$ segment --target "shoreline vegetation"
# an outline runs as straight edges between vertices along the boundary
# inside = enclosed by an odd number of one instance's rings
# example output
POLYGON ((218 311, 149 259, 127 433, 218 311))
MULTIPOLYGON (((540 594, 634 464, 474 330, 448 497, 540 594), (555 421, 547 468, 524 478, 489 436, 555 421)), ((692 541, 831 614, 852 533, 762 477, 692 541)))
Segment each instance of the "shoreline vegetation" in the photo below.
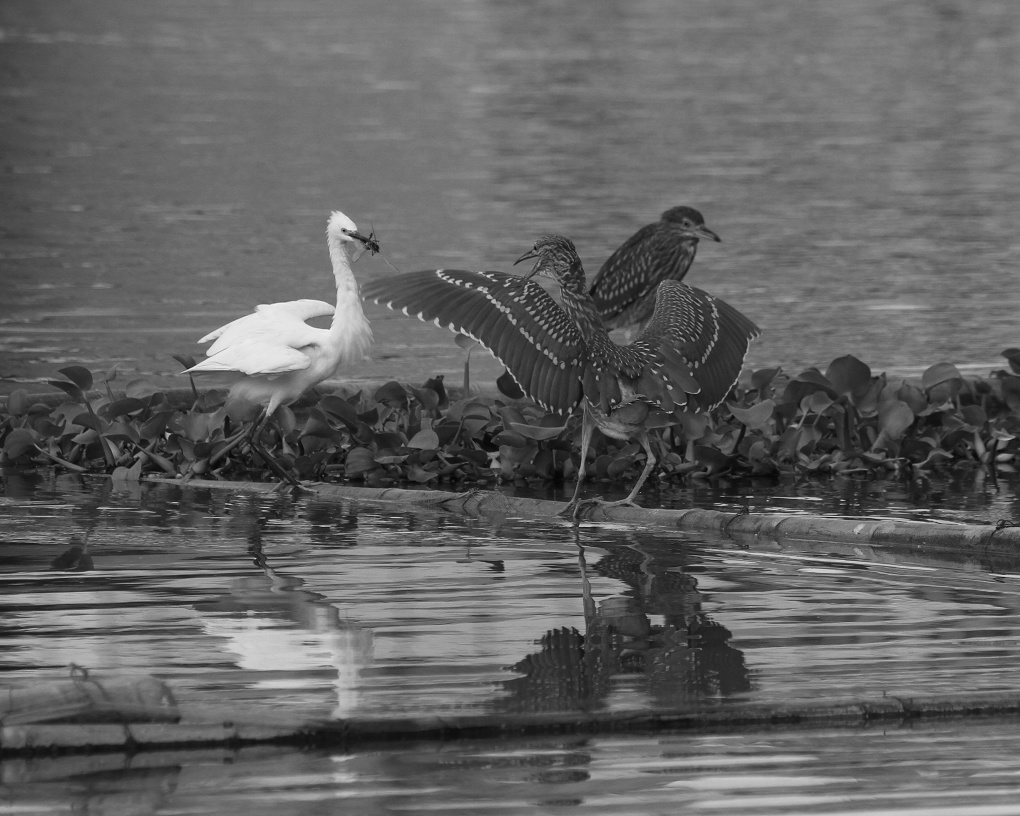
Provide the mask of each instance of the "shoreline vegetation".
MULTIPOLYGON (((951 363, 932 364, 919 378, 887 377, 851 355, 836 358, 823 370, 811 368, 794 375, 775 367, 745 373, 726 401, 709 413, 685 414, 680 425, 659 429, 657 478, 668 483, 696 479, 842 475, 885 478, 954 469, 984 468, 993 475, 1020 472, 1020 374, 1010 349, 1004 353, 1011 370, 992 371, 987 377, 964 375, 951 363)), ((389 382, 373 390, 308 393, 291 406, 279 409, 263 435, 263 444, 302 480, 383 487, 414 485, 461 490, 500 483, 537 484, 572 480, 577 471, 581 419, 548 413, 528 401, 448 393, 441 376, 417 385, 389 382)), ((227 415, 224 389, 161 390, 142 380, 119 384, 115 370, 102 379, 80 365, 60 368, 53 396, 13 390, 0 411, 0 464, 18 467, 47 467, 137 481, 147 475, 238 481, 267 481, 272 475, 249 443, 247 417, 227 415)), ((645 457, 639 445, 596 438, 590 472, 598 482, 626 483, 638 475, 645 457)))

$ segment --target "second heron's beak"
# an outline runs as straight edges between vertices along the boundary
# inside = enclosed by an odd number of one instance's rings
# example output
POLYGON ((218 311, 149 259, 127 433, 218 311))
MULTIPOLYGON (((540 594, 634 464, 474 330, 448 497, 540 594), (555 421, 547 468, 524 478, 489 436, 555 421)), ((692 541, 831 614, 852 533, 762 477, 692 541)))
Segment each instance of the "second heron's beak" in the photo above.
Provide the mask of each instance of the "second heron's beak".
POLYGON ((693 235, 697 237, 712 240, 716 242, 721 242, 721 238, 714 231, 703 225, 697 225, 690 230, 693 235))

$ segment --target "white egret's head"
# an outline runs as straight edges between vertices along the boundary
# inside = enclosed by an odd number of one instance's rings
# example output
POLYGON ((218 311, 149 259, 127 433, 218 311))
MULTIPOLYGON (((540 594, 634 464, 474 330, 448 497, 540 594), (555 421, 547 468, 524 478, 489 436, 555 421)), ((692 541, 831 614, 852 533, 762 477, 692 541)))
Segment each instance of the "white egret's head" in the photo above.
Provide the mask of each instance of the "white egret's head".
POLYGON ((352 250, 356 257, 366 250, 375 253, 379 252, 379 244, 373 235, 366 236, 360 233, 352 220, 340 211, 333 211, 328 222, 327 235, 330 241, 353 244, 352 250))

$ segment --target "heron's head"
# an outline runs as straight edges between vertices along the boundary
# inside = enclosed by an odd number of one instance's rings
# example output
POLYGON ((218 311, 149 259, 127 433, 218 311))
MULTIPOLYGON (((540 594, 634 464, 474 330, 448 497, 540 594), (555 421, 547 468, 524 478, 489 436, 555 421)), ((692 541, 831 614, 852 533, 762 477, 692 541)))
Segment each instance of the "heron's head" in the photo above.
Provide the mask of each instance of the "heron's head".
POLYGON ((359 232, 353 221, 343 213, 339 211, 333 211, 330 217, 327 228, 327 234, 330 239, 342 244, 351 244, 354 252, 358 254, 362 251, 367 250, 374 254, 380 252, 380 245, 373 233, 366 236, 359 232))
POLYGON ((686 206, 678 206, 665 211, 661 217, 661 221, 665 223, 676 233, 681 237, 692 239, 696 241, 703 238, 721 243, 720 237, 713 231, 706 226, 702 214, 696 209, 686 206))
POLYGON ((516 261, 515 265, 534 258, 536 262, 532 270, 526 277, 530 278, 536 275, 544 275, 559 281, 571 272, 580 268, 581 262, 572 241, 564 236, 554 235, 547 235, 539 238, 531 249, 516 261))

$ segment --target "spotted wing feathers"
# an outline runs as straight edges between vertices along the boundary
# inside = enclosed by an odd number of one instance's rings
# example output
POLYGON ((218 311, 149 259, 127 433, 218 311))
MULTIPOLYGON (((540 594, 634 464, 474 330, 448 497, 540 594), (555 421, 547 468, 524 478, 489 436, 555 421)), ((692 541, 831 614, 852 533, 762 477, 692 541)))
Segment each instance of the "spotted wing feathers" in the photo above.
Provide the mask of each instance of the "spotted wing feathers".
POLYGON ((470 337, 487 349, 503 364, 524 393, 549 411, 571 413, 580 403, 584 345, 578 329, 563 310, 542 287, 532 281, 506 273, 439 269, 419 271, 371 281, 362 287, 362 298, 470 337))
POLYGON ((665 358, 677 366, 677 359, 684 361, 701 387, 690 407, 708 410, 723 401, 737 380, 751 342, 762 334, 760 329, 744 315, 726 302, 699 289, 676 281, 664 281, 659 286, 652 318, 636 343, 658 343, 665 358))

